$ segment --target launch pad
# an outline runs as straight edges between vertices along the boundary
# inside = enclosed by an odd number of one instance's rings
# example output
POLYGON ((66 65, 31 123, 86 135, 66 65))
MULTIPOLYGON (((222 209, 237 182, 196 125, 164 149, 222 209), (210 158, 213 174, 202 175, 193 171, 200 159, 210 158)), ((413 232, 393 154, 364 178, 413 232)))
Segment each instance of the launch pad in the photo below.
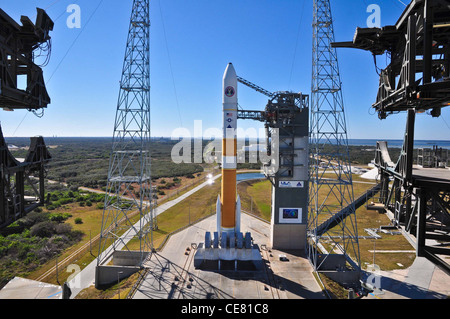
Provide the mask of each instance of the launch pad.
POLYGON ((236 191, 237 148, 236 133, 238 119, 251 119, 263 122, 266 130, 268 160, 262 161, 264 174, 272 183, 272 216, 269 247, 277 249, 295 249, 304 250, 306 246, 306 236, 308 193, 308 159, 309 97, 301 93, 283 92, 272 93, 238 76, 233 65, 229 63, 224 73, 222 85, 223 93, 223 132, 221 164, 222 168, 222 180, 221 193, 218 197, 216 206, 217 226, 213 236, 207 230, 204 242, 199 244, 193 265, 197 268, 222 270, 224 266, 236 270, 242 267, 257 269, 261 268, 261 259, 257 245, 252 242, 251 233, 241 233, 241 203, 236 191), (238 81, 270 98, 264 111, 246 111, 238 110, 238 81))
POLYGON ((223 232, 219 238, 219 232, 214 232, 213 239, 210 232, 206 232, 204 243, 200 243, 197 249, 194 259, 194 264, 195 268, 207 270, 262 270, 262 260, 258 245, 254 244, 250 232, 245 233, 245 236, 242 232, 236 233, 231 233, 223 232))
POLYGON ((152 254, 144 265, 146 269, 145 275, 134 293, 132 299, 233 299, 259 300, 282 299, 326 299, 312 272, 312 268, 304 250, 277 250, 267 248, 270 235, 270 224, 245 213, 241 217, 241 228, 245 234, 251 231, 254 243, 258 243, 257 250, 261 260, 261 268, 255 270, 245 269, 245 263, 238 263, 238 270, 234 271, 234 263, 224 262, 221 270, 215 269, 204 269, 195 267, 195 257, 201 247, 194 244, 203 241, 207 230, 214 228, 217 216, 213 215, 171 236, 161 251, 152 254))

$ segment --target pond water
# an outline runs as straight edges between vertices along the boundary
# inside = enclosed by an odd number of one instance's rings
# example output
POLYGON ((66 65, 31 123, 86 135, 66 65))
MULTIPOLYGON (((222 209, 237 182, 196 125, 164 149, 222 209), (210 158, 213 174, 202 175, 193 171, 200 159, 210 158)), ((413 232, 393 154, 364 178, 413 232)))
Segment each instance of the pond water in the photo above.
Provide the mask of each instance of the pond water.
POLYGON ((241 174, 237 174, 237 181, 251 180, 254 179, 261 179, 265 178, 265 175, 261 173, 243 173, 241 174))

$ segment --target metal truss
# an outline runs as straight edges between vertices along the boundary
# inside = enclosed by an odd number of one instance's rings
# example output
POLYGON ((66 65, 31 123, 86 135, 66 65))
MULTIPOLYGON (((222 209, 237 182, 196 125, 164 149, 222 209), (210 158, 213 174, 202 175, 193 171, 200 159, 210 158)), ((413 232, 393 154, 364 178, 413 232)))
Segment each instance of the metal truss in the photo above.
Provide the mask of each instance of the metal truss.
POLYGON ((377 98, 372 107, 378 112, 379 119, 385 119, 388 115, 411 109, 421 112, 429 111, 433 117, 439 117, 441 113, 441 108, 448 106, 448 97, 450 93, 450 43, 450 9, 447 1, 435 0, 413 0, 407 7, 395 25, 378 28, 357 28, 353 41, 333 43, 333 47, 352 48, 366 50, 372 53, 376 63, 376 56, 386 54, 390 64, 384 69, 377 68, 380 77, 377 98))
POLYGON ((271 98, 275 97, 275 93, 270 92, 259 86, 253 83, 238 76, 237 79, 239 82, 253 89, 258 92, 271 98))
POLYGON ((351 169, 350 165, 345 115, 337 54, 335 49, 330 46, 334 39, 334 31, 330 4, 330 0, 314 0, 313 34, 313 62, 310 130, 310 183, 308 229, 308 243, 309 257, 315 271, 328 270, 353 270, 359 279, 360 260, 351 169))
POLYGON ((37 14, 36 23, 34 23, 26 16, 21 17, 22 26, 17 23, 2 10, 0 8, 0 107, 9 110, 20 109, 37 110, 45 108, 50 102, 50 98, 46 89, 43 74, 43 70, 35 62, 35 58, 40 57, 43 53, 47 55, 44 64, 49 61, 51 50, 51 37, 48 35, 53 28, 54 24, 44 10, 37 8, 37 14), (19 77, 24 79, 26 83, 26 87, 20 87, 19 77))
POLYGON ((46 174, 46 165, 50 162, 52 158, 45 144, 44 139, 40 136, 32 137, 30 146, 27 154, 23 162, 18 161, 9 151, 0 126, 0 228, 5 227, 40 206, 44 205, 45 201, 44 181, 46 174))
POLYGON ((296 167, 303 167, 304 164, 295 164, 298 160, 298 152, 306 150, 297 146, 295 140, 301 136, 304 129, 303 135, 307 136, 308 121, 301 122, 301 113, 305 112, 306 119, 309 109, 309 95, 305 95, 301 93, 283 92, 277 92, 274 96, 268 103, 265 110, 265 116, 266 120, 265 124, 267 141, 266 144, 269 156, 277 156, 278 164, 274 172, 271 164, 264 167, 265 175, 269 177, 273 185, 278 186, 278 177, 294 177, 294 171, 296 167), (278 141, 277 149, 272 149, 272 138, 278 141))
POLYGON ((435 0, 412 0, 395 25, 381 28, 357 28, 353 41, 347 42, 333 43, 333 47, 355 48, 369 51, 375 56, 386 53, 391 62, 385 69, 379 70, 380 82, 376 101, 373 105, 380 119, 384 119, 390 114, 402 112, 407 113, 406 128, 403 145, 398 161, 394 163, 390 158, 386 142, 382 141, 377 143, 375 163, 379 170, 381 186, 380 201, 393 216, 393 222, 397 227, 401 228, 416 248, 418 256, 424 256, 442 268, 445 272, 450 273, 450 266, 445 257, 450 255, 448 247, 450 240, 450 208, 449 204, 450 178, 446 171, 438 168, 413 168, 414 134, 416 114, 427 112, 433 117, 440 117, 442 108, 449 106, 450 86, 450 8, 447 1, 435 0))
POLYGON ((295 167, 297 166, 295 163, 298 150, 304 150, 295 148, 295 139, 301 136, 299 133, 299 127, 306 127, 308 123, 299 123, 299 113, 309 111, 309 96, 301 93, 285 92, 277 92, 273 93, 239 76, 238 81, 260 93, 269 97, 269 99, 264 111, 242 110, 238 110, 238 119, 248 119, 263 122, 266 130, 266 139, 267 155, 276 157, 276 169, 271 162, 264 165, 264 172, 274 186, 278 183, 274 180, 279 177, 293 177, 295 167), (272 144, 275 144, 276 149, 272 149, 272 144), (272 138, 278 142, 272 143, 272 138))
POLYGON ((110 159, 107 186, 107 194, 104 207, 98 261, 98 265, 103 264, 116 250, 139 251, 141 255, 141 262, 152 248, 153 212, 150 166, 150 57, 149 49, 150 35, 149 0, 134 0, 133 4, 119 93, 110 159))
POLYGON ((415 111, 411 108, 408 113, 404 143, 398 161, 394 164, 390 158, 387 146, 387 142, 383 141, 378 142, 375 160, 375 164, 379 171, 381 184, 380 201, 393 216, 392 222, 406 234, 411 243, 416 249, 417 255, 426 257, 450 275, 450 266, 445 257, 450 255, 450 251, 448 247, 450 240, 450 207, 449 203, 450 189, 450 179, 446 169, 438 168, 413 169, 413 150, 415 115, 415 111))

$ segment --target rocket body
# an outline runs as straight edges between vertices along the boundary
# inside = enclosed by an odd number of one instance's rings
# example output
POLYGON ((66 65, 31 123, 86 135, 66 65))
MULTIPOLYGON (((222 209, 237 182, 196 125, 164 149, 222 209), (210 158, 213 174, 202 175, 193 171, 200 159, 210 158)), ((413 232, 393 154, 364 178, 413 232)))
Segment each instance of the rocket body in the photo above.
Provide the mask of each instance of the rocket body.
MULTIPOLYGON (((222 151, 222 177, 220 203, 220 212, 218 212, 218 227, 220 223, 219 232, 239 232, 240 218, 240 201, 237 195, 236 186, 237 152, 237 136, 236 132, 237 126, 238 101, 237 96, 237 76, 233 66, 230 62, 225 71, 223 78, 223 128, 222 151)), ((219 204, 216 208, 219 209, 219 204)))

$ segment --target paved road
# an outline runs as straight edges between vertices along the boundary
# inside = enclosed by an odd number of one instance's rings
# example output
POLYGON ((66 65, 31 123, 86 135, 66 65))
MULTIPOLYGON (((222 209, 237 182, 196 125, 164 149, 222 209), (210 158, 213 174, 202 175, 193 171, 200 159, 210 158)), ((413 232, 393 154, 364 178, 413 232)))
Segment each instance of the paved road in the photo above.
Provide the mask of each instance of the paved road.
MULTIPOLYGON (((97 264, 97 258, 88 265, 70 280, 68 283, 71 288, 71 299, 77 296, 80 291, 94 284, 95 276, 95 271, 97 264)), ((154 212, 155 217, 177 204, 206 186, 209 185, 217 179, 221 177, 221 174, 220 174, 213 177, 212 179, 205 182, 175 199, 171 201, 165 203, 157 207, 154 212)), ((121 243, 123 239, 124 244, 131 238, 134 233, 140 230, 139 220, 132 228, 122 235, 120 242, 121 244, 115 249, 119 250, 125 245, 121 243)), ((107 248, 107 252, 112 250, 111 246, 107 248)))
POLYGON ((160 205, 155 209, 155 216, 157 216, 168 209, 177 204, 201 189, 206 186, 209 185, 222 176, 219 174, 210 179, 191 190, 182 195, 175 199, 160 205))

